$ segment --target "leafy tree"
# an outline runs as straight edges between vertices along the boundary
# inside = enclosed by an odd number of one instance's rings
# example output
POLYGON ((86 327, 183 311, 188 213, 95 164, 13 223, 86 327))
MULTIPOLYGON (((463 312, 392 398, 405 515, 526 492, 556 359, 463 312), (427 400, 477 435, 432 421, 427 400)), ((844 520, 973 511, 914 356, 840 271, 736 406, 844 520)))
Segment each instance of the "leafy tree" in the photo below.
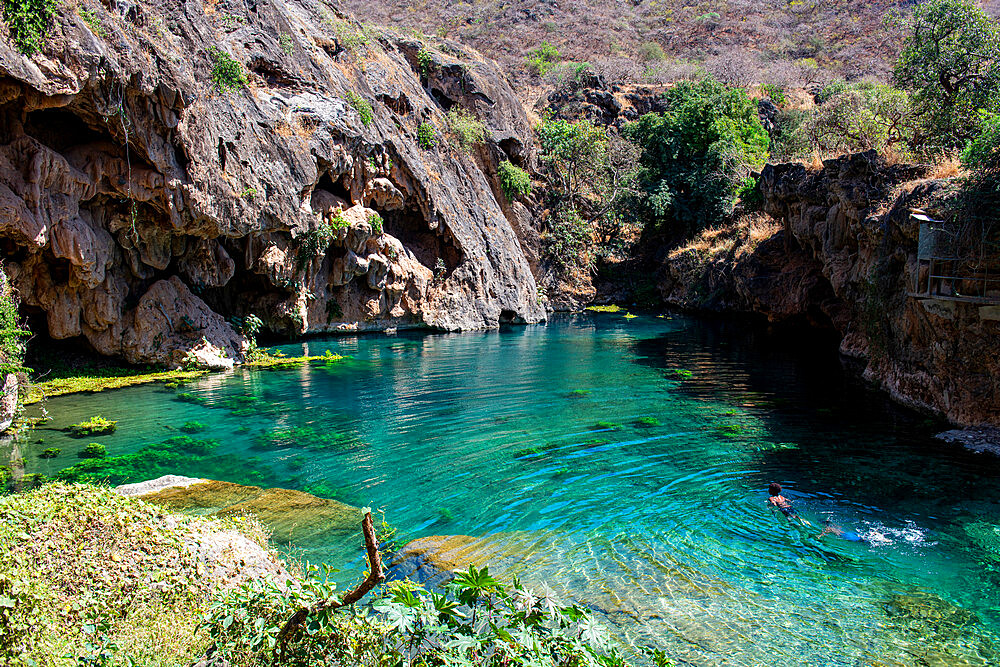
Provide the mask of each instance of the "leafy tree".
POLYGON ((696 82, 683 82, 663 93, 668 112, 647 114, 625 128, 625 136, 642 147, 640 179, 642 193, 638 203, 651 220, 681 235, 716 223, 731 211, 738 191, 752 171, 761 168, 768 154, 768 136, 759 119, 756 105, 742 89, 730 88, 712 79, 696 82))
POLYGON ((943 147, 961 146, 977 133, 979 126, 979 110, 1000 111, 1000 36, 996 23, 969 0, 929 0, 917 6, 908 24, 910 36, 895 66, 895 77, 900 86, 912 92, 916 109, 928 129, 929 138, 940 142, 943 147))
POLYGON ((803 125, 802 129, 812 147, 822 153, 841 153, 873 149, 882 150, 900 143, 911 143, 920 130, 907 92, 888 85, 865 82, 844 85, 835 87, 836 91, 821 104, 803 125))
POLYGON ((537 127, 542 151, 541 158, 548 170, 555 212, 549 223, 549 254, 562 266, 589 265, 589 258, 584 257, 591 238, 596 235, 599 246, 619 240, 626 231, 618 210, 634 190, 635 177, 638 170, 638 148, 629 141, 587 120, 571 121, 549 117, 537 127))

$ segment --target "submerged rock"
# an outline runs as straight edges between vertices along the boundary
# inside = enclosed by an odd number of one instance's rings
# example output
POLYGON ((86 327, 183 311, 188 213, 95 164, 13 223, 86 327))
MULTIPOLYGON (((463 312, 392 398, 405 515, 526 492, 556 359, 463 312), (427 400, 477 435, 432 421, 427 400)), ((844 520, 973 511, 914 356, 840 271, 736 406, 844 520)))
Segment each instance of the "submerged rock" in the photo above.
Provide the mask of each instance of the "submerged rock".
POLYGON ((956 429, 939 433, 935 437, 945 442, 960 444, 970 451, 981 453, 987 453, 1000 456, 1000 428, 990 427, 975 427, 966 429, 956 429))
POLYGON ((324 499, 301 491, 275 488, 265 489, 226 482, 168 475, 151 481, 117 487, 119 493, 140 498, 169 509, 193 515, 226 517, 247 514, 253 515, 272 532, 272 538, 281 543, 301 543, 328 535, 332 532, 348 533, 359 531, 361 516, 359 509, 334 500, 324 499))
MULTIPOLYGON (((403 546, 396 554, 391 564, 389 575, 392 579, 409 578, 434 587, 451 580, 456 572, 468 569, 470 565, 480 568, 490 565, 494 573, 515 574, 545 547, 546 533, 530 531, 515 531, 476 537, 465 535, 447 535, 431 536, 415 539, 403 546)), ((533 570, 538 568, 539 563, 533 562, 533 570)))

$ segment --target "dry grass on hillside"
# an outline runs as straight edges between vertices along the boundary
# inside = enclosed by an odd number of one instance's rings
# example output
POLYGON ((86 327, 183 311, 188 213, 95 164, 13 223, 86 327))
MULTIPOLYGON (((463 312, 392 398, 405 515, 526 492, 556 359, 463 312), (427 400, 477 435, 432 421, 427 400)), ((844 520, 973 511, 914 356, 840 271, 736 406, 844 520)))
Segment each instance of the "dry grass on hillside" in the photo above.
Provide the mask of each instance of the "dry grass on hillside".
POLYGON ((752 253, 759 243, 781 230, 781 224, 765 213, 754 213, 741 216, 729 223, 705 229, 687 243, 672 250, 668 257, 672 261, 686 256, 697 257, 701 263, 707 263, 730 253, 736 258, 752 253))
POLYGON ((907 0, 874 0, 863 2, 844 0, 733 0, 688 3, 677 0, 610 2, 606 0, 570 0, 550 3, 533 0, 472 0, 456 3, 445 0, 386 0, 376 3, 359 0, 342 0, 339 5, 362 19, 391 28, 416 30, 431 36, 460 40, 506 65, 513 78, 528 79, 524 63, 528 53, 543 41, 556 45, 565 60, 588 62, 612 81, 644 81, 675 80, 701 66, 727 82, 742 86, 754 81, 793 85, 835 76, 887 78, 898 47, 898 35, 887 33, 880 20, 889 9, 907 10, 913 4, 907 0))

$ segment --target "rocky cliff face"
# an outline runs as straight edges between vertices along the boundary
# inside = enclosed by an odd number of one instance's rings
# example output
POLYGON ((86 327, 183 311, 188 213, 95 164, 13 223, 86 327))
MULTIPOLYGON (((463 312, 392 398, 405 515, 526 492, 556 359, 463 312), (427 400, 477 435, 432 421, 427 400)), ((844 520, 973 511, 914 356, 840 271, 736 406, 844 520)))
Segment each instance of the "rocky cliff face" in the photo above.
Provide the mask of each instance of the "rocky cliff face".
POLYGON ((773 321, 799 320, 834 328, 842 335, 841 352, 865 362, 865 376, 884 387, 895 399, 918 408, 934 411, 961 425, 1000 423, 1000 307, 910 296, 919 270, 917 258, 918 224, 909 217, 911 206, 934 210, 955 186, 947 181, 926 178, 927 167, 899 165, 887 166, 873 151, 825 161, 823 169, 813 173, 800 164, 768 165, 760 178, 767 212, 785 228, 744 254, 732 253, 705 267, 700 279, 704 289, 699 295, 677 281, 683 269, 678 259, 666 265, 660 287, 668 301, 682 305, 762 313, 773 321))
POLYGON ((194 358, 213 367, 238 362, 247 343, 227 320, 255 312, 272 330, 296 333, 426 326, 450 330, 495 327, 500 322, 542 320, 533 277, 513 225, 528 226, 524 211, 501 207, 490 174, 502 158, 529 167, 533 160, 529 126, 521 106, 497 66, 454 42, 426 46, 415 40, 360 26, 320 0, 189 1, 141 0, 137 2, 81 2, 82 14, 65 7, 52 25, 42 53, 25 57, 4 37, 0 42, 0 253, 23 304, 44 313, 51 338, 83 337, 99 352, 137 362, 177 363, 194 358), (485 123, 489 140, 469 154, 447 141, 446 109, 460 105, 485 123), (433 125, 439 143, 429 150, 417 144, 420 123, 433 125), (226 71, 230 56, 239 66, 226 71))

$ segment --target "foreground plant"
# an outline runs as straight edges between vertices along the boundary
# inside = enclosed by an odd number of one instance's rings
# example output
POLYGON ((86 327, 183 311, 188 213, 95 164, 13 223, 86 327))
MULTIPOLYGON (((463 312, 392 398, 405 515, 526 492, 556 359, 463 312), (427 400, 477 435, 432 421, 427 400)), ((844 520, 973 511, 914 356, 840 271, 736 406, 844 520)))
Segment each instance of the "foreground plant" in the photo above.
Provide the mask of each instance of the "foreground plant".
MULTIPOLYGON (((236 530, 257 544, 267 543, 262 527, 252 521, 231 522, 170 515, 158 507, 119 495, 111 488, 80 485, 51 484, 33 491, 0 497, 0 631, 0 665, 93 665, 116 664, 145 665, 188 664, 208 647, 208 639, 197 627, 199 609, 204 609, 218 580, 199 554, 189 546, 209 535, 220 537, 236 530)), ((237 559, 222 555, 234 572, 244 569, 237 559)))
POLYGON ((516 580, 507 588, 491 575, 487 568, 469 567, 440 592, 428 591, 409 580, 384 586, 370 603, 361 609, 343 604, 334 610, 326 603, 337 596, 328 569, 310 568, 306 582, 284 589, 272 584, 253 582, 214 602, 203 621, 220 654, 235 665, 268 664, 273 658, 281 665, 465 665, 498 666, 531 665, 626 665, 622 658, 587 610, 578 605, 564 605, 547 589, 535 593, 516 580), (284 632, 290 614, 300 614, 294 632, 284 632))

